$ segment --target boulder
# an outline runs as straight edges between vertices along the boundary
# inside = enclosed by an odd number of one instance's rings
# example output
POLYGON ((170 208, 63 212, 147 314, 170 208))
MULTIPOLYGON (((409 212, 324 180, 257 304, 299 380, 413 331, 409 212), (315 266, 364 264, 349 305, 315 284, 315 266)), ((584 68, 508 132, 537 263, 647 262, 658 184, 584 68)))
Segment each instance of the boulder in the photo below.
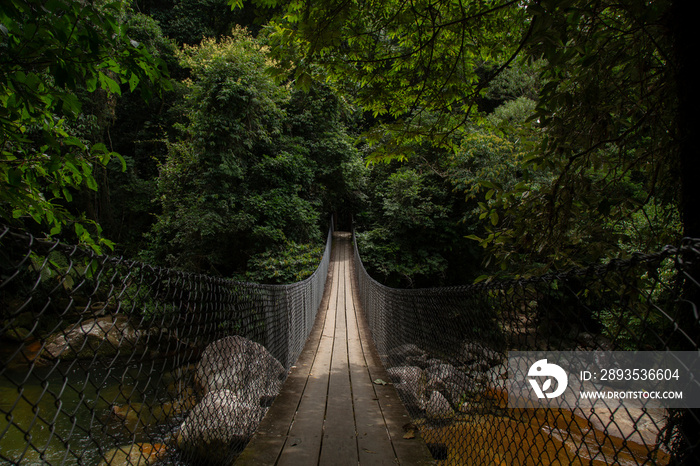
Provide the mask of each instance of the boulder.
MULTIPOLYGON (((405 366, 408 360, 410 359, 414 361, 427 361, 428 357, 427 353, 414 344, 404 344, 393 348, 387 353, 388 361, 388 367, 399 366, 405 366)), ((416 365, 415 363, 410 365, 416 365)))
POLYGON ((392 380, 397 391, 408 411, 413 415, 423 410, 425 406, 425 399, 427 384, 425 375, 420 367, 414 366, 399 366, 388 369, 387 373, 392 380))
POLYGON ((423 355, 411 356, 405 358, 404 363, 406 365, 413 366, 417 366, 421 368, 425 368, 429 366, 431 361, 433 360, 429 358, 427 354, 421 354, 423 355))
POLYGON ((31 338, 31 332, 25 328, 21 327, 13 327, 7 329, 3 335, 3 338, 11 341, 18 342, 23 342, 31 338))
POLYGON ((54 359, 90 359, 94 357, 109 357, 132 354, 138 347, 139 340, 142 336, 140 331, 136 330, 130 323, 128 317, 121 315, 109 315, 79 322, 64 330, 49 337, 46 342, 42 356, 54 359))
POLYGON ((254 433, 272 401, 277 395, 286 377, 286 370, 263 346, 240 336, 230 336, 214 342, 205 349, 195 369, 195 377, 205 395, 189 413, 181 425, 175 440, 179 449, 209 464, 230 462, 234 455, 244 448, 254 433))
POLYGON ((201 358, 196 367, 196 378, 205 394, 216 391, 225 390, 231 391, 238 400, 269 406, 278 393, 286 376, 286 372, 284 368, 267 350, 264 346, 239 336, 229 336, 210 344, 203 353, 201 358))
POLYGON ((471 395, 475 388, 475 381, 469 375, 449 364, 440 363, 429 367, 424 371, 427 381, 428 390, 438 390, 455 408, 459 408, 466 398, 471 395))
POLYGON ((483 379, 486 384, 491 387, 495 389, 502 390, 506 390, 506 383, 508 376, 508 368, 507 364, 500 364, 490 368, 489 370, 485 372, 483 379))
POLYGON ((455 414, 446 398, 438 391, 432 391, 430 397, 426 403, 425 406, 426 417, 433 420, 447 420, 452 419, 455 414))
POLYGON ((396 366, 398 367, 393 367, 387 370, 387 373, 392 380, 393 383, 398 384, 406 384, 418 386, 422 384, 425 385, 423 370, 419 367, 415 366, 396 366))
POLYGON ((211 391, 188 413, 187 417, 181 424, 178 432, 175 436, 175 442, 178 448, 188 454, 193 455, 209 464, 218 464, 231 463, 234 456, 242 450, 251 438, 267 409, 263 407, 258 403, 244 401, 237 397, 234 391, 225 389, 211 391))
POLYGON ((474 365, 483 366, 485 370, 492 366, 502 363, 505 358, 505 356, 499 352, 492 349, 480 343, 469 341, 462 342, 459 358, 465 365, 474 365))

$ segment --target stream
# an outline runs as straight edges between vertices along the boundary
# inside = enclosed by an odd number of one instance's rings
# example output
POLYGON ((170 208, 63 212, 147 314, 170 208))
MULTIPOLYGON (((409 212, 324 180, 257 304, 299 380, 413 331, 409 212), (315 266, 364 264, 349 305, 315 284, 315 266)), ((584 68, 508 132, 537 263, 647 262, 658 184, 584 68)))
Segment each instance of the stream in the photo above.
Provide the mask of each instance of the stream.
MULTIPOLYGON (((44 464, 73 464, 98 465, 108 451, 119 446, 137 443, 164 444, 179 424, 182 414, 170 416, 163 422, 130 423, 114 414, 114 406, 159 406, 174 400, 173 387, 176 381, 173 361, 154 361, 124 367, 122 362, 110 367, 106 364, 86 366, 77 361, 62 363, 54 367, 36 367, 17 369, 6 369, 0 380, 0 459, 25 465, 44 464)), ((180 464, 174 458, 163 464, 180 464)))

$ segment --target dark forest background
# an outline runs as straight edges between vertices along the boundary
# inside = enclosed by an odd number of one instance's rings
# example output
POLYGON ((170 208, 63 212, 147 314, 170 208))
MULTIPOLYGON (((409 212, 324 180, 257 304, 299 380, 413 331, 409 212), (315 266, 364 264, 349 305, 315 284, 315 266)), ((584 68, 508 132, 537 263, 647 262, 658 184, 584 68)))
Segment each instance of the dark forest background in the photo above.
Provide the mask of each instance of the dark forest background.
POLYGON ((654 251, 687 235, 698 235, 697 183, 693 183, 694 151, 689 140, 695 91, 688 72, 690 41, 684 2, 547 0, 520 2, 395 2, 302 2, 202 0, 146 1, 3 0, 0 12, 0 204, 3 223, 156 264, 227 277, 270 283, 294 282, 308 276, 318 263, 331 213, 347 226, 354 219, 363 258, 374 277, 393 287, 422 287, 468 283, 496 276, 525 276, 628 256, 634 251, 654 251))

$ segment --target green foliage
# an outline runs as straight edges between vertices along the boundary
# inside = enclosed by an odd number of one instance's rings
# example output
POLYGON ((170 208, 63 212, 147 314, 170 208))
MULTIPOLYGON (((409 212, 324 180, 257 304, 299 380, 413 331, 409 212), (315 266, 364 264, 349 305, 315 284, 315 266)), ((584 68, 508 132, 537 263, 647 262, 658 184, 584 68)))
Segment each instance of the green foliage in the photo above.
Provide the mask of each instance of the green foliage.
POLYGON ((300 244, 289 242, 277 248, 254 255, 249 260, 245 279, 252 282, 278 284, 299 282, 312 275, 320 263, 325 247, 308 244, 300 244))
POLYGON ((444 275, 447 265, 446 258, 429 245, 420 245, 435 230, 436 224, 447 216, 447 208, 440 204, 444 195, 437 186, 429 182, 427 178, 412 169, 401 169, 389 175, 383 182, 376 186, 375 197, 380 204, 379 209, 375 214, 380 217, 375 228, 357 235, 364 259, 385 281, 394 282, 400 279, 402 285, 412 284, 417 280, 444 275))
POLYGON ((673 259, 667 258, 659 262, 648 265, 646 271, 641 268, 632 273, 612 274, 606 277, 606 292, 594 289, 589 293, 597 299, 590 308, 594 309, 593 315, 602 325, 602 335, 614 344, 614 349, 628 351, 651 349, 657 348, 659 334, 673 333, 670 327, 674 325, 668 317, 674 314, 675 289, 674 284, 677 280, 677 273, 673 259), (668 314, 655 312, 654 309, 665 309, 668 314), (615 298, 611 300, 609 293, 615 293, 615 298))
POLYGON ((164 32, 181 44, 197 44, 204 38, 219 38, 230 32, 233 22, 234 16, 224 0, 176 0, 171 2, 163 2, 166 4, 152 6, 152 14, 163 26, 164 32))
MULTIPOLYGON (((508 100, 494 110, 486 119, 496 128, 500 129, 505 135, 509 135, 511 139, 517 134, 531 129, 529 122, 533 115, 536 107, 536 101, 524 96, 520 96, 513 100, 508 100)), ((528 134, 532 138, 532 131, 528 134)))
POLYGON ((250 3, 234 10, 229 6, 227 0, 152 0, 148 1, 139 1, 141 11, 149 13, 161 26, 166 35, 180 44, 196 45, 204 38, 220 39, 227 36, 237 24, 255 31, 261 27, 267 17, 273 13, 265 4, 255 8, 250 3))
POLYGON ((357 233, 358 244, 361 250, 363 261, 371 271, 373 276, 390 286, 401 287, 423 287, 427 284, 444 282, 448 264, 447 257, 434 247, 419 247, 415 244, 410 244, 404 236, 396 237, 396 232, 386 228, 379 227, 369 231, 357 233))
POLYGON ((465 193, 468 199, 475 199, 479 193, 484 192, 484 199, 488 202, 499 192, 513 189, 518 179, 518 173, 522 168, 522 160, 523 154, 518 152, 518 146, 507 140, 492 134, 474 133, 462 139, 460 148, 450 160, 450 178, 455 188, 465 193))
POLYGON ((461 152, 455 155, 451 176, 458 189, 465 192, 468 198, 478 201, 478 211, 467 212, 464 221, 481 223, 480 232, 468 237, 487 249, 500 270, 528 275, 547 271, 554 267, 559 269, 593 263, 605 258, 624 256, 638 250, 658 250, 665 244, 675 242, 680 228, 677 210, 673 204, 660 204, 646 192, 643 174, 636 170, 617 177, 613 170, 603 173, 592 166, 563 178, 557 166, 534 167, 531 152, 517 152, 517 146, 493 136, 481 135, 464 139, 461 152), (558 194, 555 204, 552 194, 560 185, 565 186, 558 194))
MULTIPOLYGON (((476 110, 476 103, 491 76, 479 76, 483 63, 504 61, 514 52, 525 29, 524 9, 515 6, 517 1, 487 7, 481 2, 418 1, 409 3, 384 0, 377 2, 337 2, 333 3, 295 2, 288 4, 285 18, 274 25, 273 45, 275 50, 301 50, 303 61, 287 61, 283 64, 293 71, 296 82, 303 87, 316 73, 315 64, 323 65, 322 73, 330 80, 339 83, 353 83, 356 103, 365 111, 374 115, 387 117, 381 130, 370 132, 370 140, 376 143, 384 141, 388 131, 396 140, 392 147, 428 138, 438 144, 450 146, 452 141, 447 136, 476 110)), ((385 152, 386 157, 397 157, 398 153, 385 152)))
POLYGON ((161 62, 127 35, 123 22, 128 7, 122 2, 92 3, 63 0, 41 3, 25 0, 11 0, 4 3, 0 15, 0 164, 0 202, 2 219, 9 222, 18 219, 31 218, 56 234, 66 225, 71 224, 79 240, 86 242, 99 249, 94 233, 101 231, 96 224, 91 235, 85 215, 71 213, 66 206, 79 189, 98 190, 95 170, 118 156, 101 143, 92 143, 81 136, 74 128, 81 123, 82 102, 76 92, 81 87, 92 93, 121 94, 122 86, 132 91, 139 87, 146 96, 152 91, 141 83, 150 82, 163 83, 165 72, 161 62))
POLYGON ((40 280, 47 292, 57 284, 58 284, 68 291, 72 290, 75 286, 81 283, 85 278, 89 279, 93 279, 98 263, 92 258, 84 258, 77 263, 69 262, 68 258, 62 253, 57 251, 49 252, 46 256, 41 256, 35 253, 31 254, 31 269, 35 272, 39 272, 40 280))
POLYGON ((536 191, 528 190, 527 197, 503 198, 499 207, 502 217, 509 217, 513 223, 499 225, 494 238, 502 237, 501 246, 491 241, 495 254, 502 259, 516 255, 529 262, 538 262, 548 266, 564 267, 623 254, 633 244, 643 250, 657 249, 665 241, 677 242, 678 236, 677 222, 667 222, 679 203, 675 174, 678 150, 669 130, 673 125, 676 104, 668 60, 672 55, 671 38, 664 22, 670 3, 662 1, 647 7, 635 2, 549 2, 528 7, 533 26, 526 57, 546 60, 541 77, 544 84, 537 98, 536 116, 540 130, 537 147, 530 149, 523 167, 530 173, 550 174, 551 182, 535 181, 536 191), (621 227, 632 226, 654 205, 662 204, 667 216, 647 230, 644 238, 621 227))
POLYGON ((237 148, 231 150, 250 150, 257 144, 271 142, 273 137, 281 133, 280 122, 283 115, 280 105, 289 98, 289 90, 277 85, 269 76, 267 70, 275 64, 267 57, 266 50, 242 30, 238 29, 232 35, 218 42, 212 39, 205 39, 200 46, 185 46, 181 58, 183 65, 191 70, 190 80, 185 82, 189 89, 187 96, 189 107, 196 111, 191 118, 193 129, 198 132, 197 144, 204 146, 207 150, 224 151, 231 145, 237 148))
POLYGON ((435 198, 441 194, 436 186, 424 181, 426 177, 413 170, 403 169, 391 174, 379 189, 379 195, 383 201, 382 209, 388 226, 396 229, 419 228, 428 228, 433 227, 435 221, 446 216, 446 208, 436 202, 435 198))
POLYGON ((168 161, 161 167, 158 189, 162 211, 152 231, 152 251, 155 260, 178 267, 230 276, 250 276, 277 282, 290 279, 309 268, 305 262, 296 263, 300 270, 293 271, 290 260, 283 266, 275 262, 278 255, 289 258, 295 251, 304 255, 321 244, 321 231, 326 227, 320 212, 329 212, 351 196, 357 180, 343 173, 357 167, 358 157, 340 121, 343 114, 340 101, 320 84, 307 94, 293 92, 289 86, 275 82, 269 70, 276 64, 268 55, 268 49, 242 29, 235 29, 230 37, 220 40, 206 39, 198 46, 185 46, 180 57, 182 64, 190 70, 190 77, 183 82, 184 99, 180 108, 187 124, 180 125, 181 137, 169 145, 168 161))
POLYGON ((678 238, 675 222, 654 224, 643 238, 621 227, 634 227, 654 203, 666 213, 658 221, 673 218, 680 201, 676 182, 679 145, 675 135, 678 104, 676 99, 673 36, 668 24, 672 1, 663 0, 646 5, 637 1, 607 2, 557 0, 542 2, 400 2, 384 0, 370 4, 353 2, 328 3, 294 2, 288 5, 285 18, 275 23, 270 43, 299 86, 304 87, 311 76, 321 75, 352 97, 373 118, 366 134, 372 149, 369 160, 404 159, 417 156, 416 143, 423 140, 452 151, 459 160, 467 145, 478 144, 472 133, 496 133, 504 142, 502 148, 476 155, 467 163, 458 160, 451 174, 470 199, 479 201, 478 210, 462 214, 464 221, 481 223, 477 236, 499 268, 525 274, 532 263, 538 269, 565 267, 624 254, 631 241, 648 251, 664 240, 678 238), (303 56, 303 60, 283 60, 290 49, 303 56), (507 153, 519 154, 509 160, 503 157, 507 153))
POLYGON ((427 149, 421 149, 420 155, 402 164, 374 165, 370 171, 364 209, 358 216, 358 243, 365 265, 376 278, 391 286, 422 287, 463 283, 475 278, 480 260, 476 246, 463 240, 463 236, 472 232, 470 224, 459 222, 468 206, 462 194, 455 191, 446 173, 445 154, 427 149))
MULTIPOLYGON (((264 70, 273 63, 268 61, 264 49, 239 29, 233 37, 218 42, 207 39, 199 46, 186 46, 181 56, 182 63, 191 69, 191 76, 185 83, 186 91, 183 111, 189 119, 182 141, 171 144, 168 160, 161 170, 158 187, 163 211, 155 227, 157 243, 156 253, 170 264, 197 270, 218 271, 227 274, 245 258, 245 250, 250 248, 254 229, 258 241, 275 240, 285 225, 284 219, 279 219, 279 225, 265 229, 259 223, 266 200, 260 198, 262 186, 251 185, 249 177, 259 161, 284 171, 283 155, 276 164, 269 161, 273 140, 279 136, 283 113, 279 106, 288 98, 288 91, 276 85, 264 70)), ((278 202, 272 210, 284 210, 278 202)), ((275 184, 263 180, 268 189, 275 184)), ((287 204, 283 196, 280 204, 287 204)))
MULTIPOLYGON (((158 165, 165 161, 169 134, 177 116, 170 111, 179 96, 176 92, 168 91, 145 101, 140 93, 125 90, 119 98, 105 105, 93 97, 84 107, 84 112, 97 113, 106 109, 110 112, 102 118, 93 138, 108 142, 111 149, 122 155, 127 170, 113 162, 108 164, 101 177, 100 187, 93 200, 94 207, 89 210, 103 229, 103 235, 118 244, 120 253, 132 256, 145 247, 143 236, 150 228, 153 221, 152 212, 158 207, 153 201, 156 197, 156 180, 158 176, 158 165)), ((164 60, 172 76, 182 75, 176 55, 176 48, 173 42, 165 36, 156 22, 148 16, 138 13, 129 16, 125 23, 129 36, 140 43, 152 56, 164 60)))
MULTIPOLYGON (((499 72, 491 79, 485 92, 484 98, 490 100, 498 102, 502 104, 508 101, 515 100, 519 98, 526 98, 533 101, 537 99, 541 84, 540 74, 546 66, 544 59, 530 63, 515 62, 499 72)), ((490 72, 499 71, 491 69, 490 72)))

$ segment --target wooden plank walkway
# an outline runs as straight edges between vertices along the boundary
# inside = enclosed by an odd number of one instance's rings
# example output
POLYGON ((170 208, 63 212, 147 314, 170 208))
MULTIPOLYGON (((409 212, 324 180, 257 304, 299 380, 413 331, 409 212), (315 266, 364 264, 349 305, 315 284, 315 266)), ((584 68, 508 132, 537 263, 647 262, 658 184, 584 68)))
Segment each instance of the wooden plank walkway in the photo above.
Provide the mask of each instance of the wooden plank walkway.
POLYGON ((359 312, 354 273, 351 235, 345 232, 335 232, 334 236, 333 255, 326 288, 316 321, 302 354, 250 443, 236 461, 235 465, 420 465, 435 464, 424 442, 418 437, 411 439, 404 439, 404 427, 410 420, 392 385, 374 384, 375 379, 389 380, 379 359, 363 315, 359 312))

